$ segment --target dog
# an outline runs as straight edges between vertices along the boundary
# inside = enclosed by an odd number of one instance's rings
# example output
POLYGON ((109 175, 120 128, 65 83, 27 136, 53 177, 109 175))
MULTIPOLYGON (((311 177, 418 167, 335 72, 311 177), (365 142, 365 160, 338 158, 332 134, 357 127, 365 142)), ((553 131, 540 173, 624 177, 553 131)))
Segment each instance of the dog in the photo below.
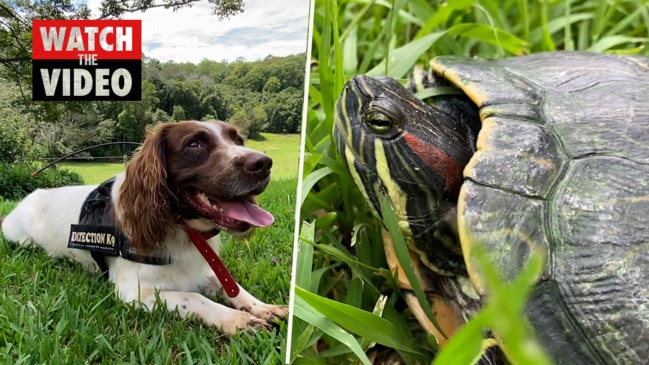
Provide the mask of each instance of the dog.
POLYGON ((286 318, 287 306, 267 304, 255 298, 233 281, 223 266, 212 269, 207 260, 218 261, 218 256, 204 258, 189 236, 200 236, 205 245, 200 250, 218 252, 219 235, 209 238, 219 231, 244 237, 255 227, 269 226, 274 217, 257 205, 256 198, 269 184, 272 161, 267 155, 245 147, 243 138, 235 128, 221 121, 161 123, 148 130, 145 140, 123 173, 99 186, 74 186, 36 190, 23 199, 2 222, 2 231, 6 239, 23 245, 38 244, 51 256, 72 258, 93 271, 101 271, 113 282, 119 298, 145 310, 151 310, 160 302, 170 311, 178 311, 182 317, 193 316, 227 334, 250 328, 267 328, 278 318, 286 318), (207 298, 219 294, 232 309, 207 298), (114 247, 116 241, 124 246, 117 252, 114 247), (218 275, 214 272, 225 271, 225 279, 218 275))

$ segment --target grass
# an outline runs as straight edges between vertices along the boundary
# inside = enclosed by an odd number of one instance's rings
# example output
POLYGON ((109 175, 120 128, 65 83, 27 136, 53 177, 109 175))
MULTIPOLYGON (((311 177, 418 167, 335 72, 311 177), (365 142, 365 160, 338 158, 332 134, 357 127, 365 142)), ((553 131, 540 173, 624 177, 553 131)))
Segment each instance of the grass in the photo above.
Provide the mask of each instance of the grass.
POLYGON ((303 221, 298 248, 295 306, 291 358, 296 364, 324 362, 337 363, 378 363, 395 359, 409 363, 471 364, 482 344, 481 327, 489 327, 504 338, 511 338, 508 354, 512 363, 529 364, 546 363, 541 355, 529 362, 525 349, 534 344, 520 310, 531 284, 525 274, 512 286, 493 283, 493 301, 473 321, 450 340, 447 350, 439 351, 436 339, 428 336, 417 326, 387 265, 383 250, 382 223, 372 216, 333 145, 331 136, 334 106, 345 82, 355 74, 386 75, 404 81, 415 64, 424 64, 437 54, 487 58, 502 58, 546 51, 569 50, 648 55, 649 4, 639 0, 606 2, 593 0, 580 0, 541 2, 518 0, 447 1, 409 0, 375 1, 315 0, 315 7, 311 58, 316 61, 310 75, 309 106, 306 129, 306 148, 301 213, 303 221), (388 331, 367 331, 375 328, 392 328, 388 331))
POLYGON ((83 177, 86 184, 99 184, 120 173, 123 172, 125 167, 123 163, 113 163, 89 161, 85 162, 75 162, 67 161, 56 164, 60 168, 64 168, 78 173, 83 177))
POLYGON ((273 159, 272 178, 284 178, 297 176, 300 152, 300 134, 276 134, 262 133, 262 137, 266 138, 262 141, 246 140, 246 146, 265 153, 273 159))
MULTIPOLYGON (((0 363, 23 364, 65 363, 112 364, 278 364, 286 358, 287 326, 281 321, 273 331, 247 331, 234 336, 221 335, 215 328, 206 326, 195 320, 183 320, 161 308, 148 314, 122 302, 113 294, 113 285, 99 276, 87 272, 75 263, 66 260, 49 258, 41 248, 23 248, 0 238, 0 285, 3 289, 0 300, 0 363)), ((224 236, 221 257, 235 279, 253 295, 267 303, 287 304, 289 299, 297 178, 297 164, 291 175, 288 167, 283 171, 284 177, 274 177, 266 191, 259 198, 260 205, 274 214, 276 220, 273 226, 256 231, 249 240, 243 241, 224 236)), ((100 182, 120 171, 115 164, 91 163, 64 163, 80 173, 88 183, 100 182)), ((296 158, 284 144, 295 143, 294 150, 299 148, 299 138, 277 138, 282 147, 275 148, 288 159, 296 158)), ((0 216, 5 216, 17 202, 2 201, 0 205, 0 216)), ((291 165, 287 162, 275 159, 276 166, 291 165)))
MULTIPOLYGON (((270 156, 274 162, 272 173, 272 179, 279 179, 292 178, 297 176, 299 159, 300 135, 294 134, 278 134, 262 133, 265 139, 262 141, 246 140, 246 146, 263 152, 270 156)), ((86 184, 98 184, 123 171, 124 167, 124 163, 111 163, 88 161, 90 162, 76 162, 66 161, 58 164, 58 166, 74 171, 82 175, 86 184)))

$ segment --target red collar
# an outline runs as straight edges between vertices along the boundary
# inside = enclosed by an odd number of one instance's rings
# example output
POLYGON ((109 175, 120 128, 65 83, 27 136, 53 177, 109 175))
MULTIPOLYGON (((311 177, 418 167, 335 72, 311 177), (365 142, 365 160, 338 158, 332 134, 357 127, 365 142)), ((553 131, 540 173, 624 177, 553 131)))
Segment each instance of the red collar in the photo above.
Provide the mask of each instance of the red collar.
POLYGON ((188 226, 186 222, 182 221, 180 223, 188 236, 194 245, 205 259, 220 282, 228 297, 233 298, 239 294, 239 286, 224 265, 217 254, 209 245, 206 240, 211 238, 219 233, 213 231, 201 233, 188 226))
MULTIPOLYGON (((212 238, 220 233, 220 231, 219 229, 215 229, 207 232, 197 232, 206 240, 208 240, 212 238)), ((187 227, 189 228, 188 225, 187 227)), ((186 226, 186 223, 185 224, 186 226)))

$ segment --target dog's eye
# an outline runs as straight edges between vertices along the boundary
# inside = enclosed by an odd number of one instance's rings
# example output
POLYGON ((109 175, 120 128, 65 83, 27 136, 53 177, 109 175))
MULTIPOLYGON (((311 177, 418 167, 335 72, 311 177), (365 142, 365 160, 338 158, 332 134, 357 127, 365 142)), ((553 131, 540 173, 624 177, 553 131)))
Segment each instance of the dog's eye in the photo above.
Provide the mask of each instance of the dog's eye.
POLYGON ((201 143, 196 140, 192 140, 188 143, 187 147, 190 148, 197 148, 201 147, 201 143))
POLYGON ((239 146, 243 146, 244 144, 244 140, 240 136, 237 136, 236 140, 235 138, 235 144, 239 146))

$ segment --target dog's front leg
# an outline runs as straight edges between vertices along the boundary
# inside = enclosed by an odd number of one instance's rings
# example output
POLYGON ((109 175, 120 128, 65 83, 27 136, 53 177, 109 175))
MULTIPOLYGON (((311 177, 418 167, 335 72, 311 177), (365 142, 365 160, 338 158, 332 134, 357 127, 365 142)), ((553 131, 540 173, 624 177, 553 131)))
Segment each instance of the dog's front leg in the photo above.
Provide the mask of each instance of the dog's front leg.
POLYGON ((265 320, 244 311, 233 309, 213 301, 198 293, 191 292, 169 291, 156 292, 152 289, 140 290, 140 295, 139 299, 133 301, 139 304, 140 307, 149 311, 158 303, 157 298, 166 305, 168 311, 174 312, 176 309, 182 318, 186 318, 192 315, 197 319, 208 325, 214 325, 222 332, 233 336, 237 330, 243 330, 254 327, 259 328, 264 328, 269 326, 265 320))
POLYGON ((245 290, 241 285, 237 284, 239 287, 239 292, 237 296, 231 298, 222 290, 222 286, 218 279, 214 276, 210 276, 208 280, 208 285, 205 289, 208 295, 215 295, 217 294, 235 308, 249 313, 265 321, 270 322, 278 318, 286 318, 288 311, 288 307, 284 305, 267 304, 256 298, 245 290))

